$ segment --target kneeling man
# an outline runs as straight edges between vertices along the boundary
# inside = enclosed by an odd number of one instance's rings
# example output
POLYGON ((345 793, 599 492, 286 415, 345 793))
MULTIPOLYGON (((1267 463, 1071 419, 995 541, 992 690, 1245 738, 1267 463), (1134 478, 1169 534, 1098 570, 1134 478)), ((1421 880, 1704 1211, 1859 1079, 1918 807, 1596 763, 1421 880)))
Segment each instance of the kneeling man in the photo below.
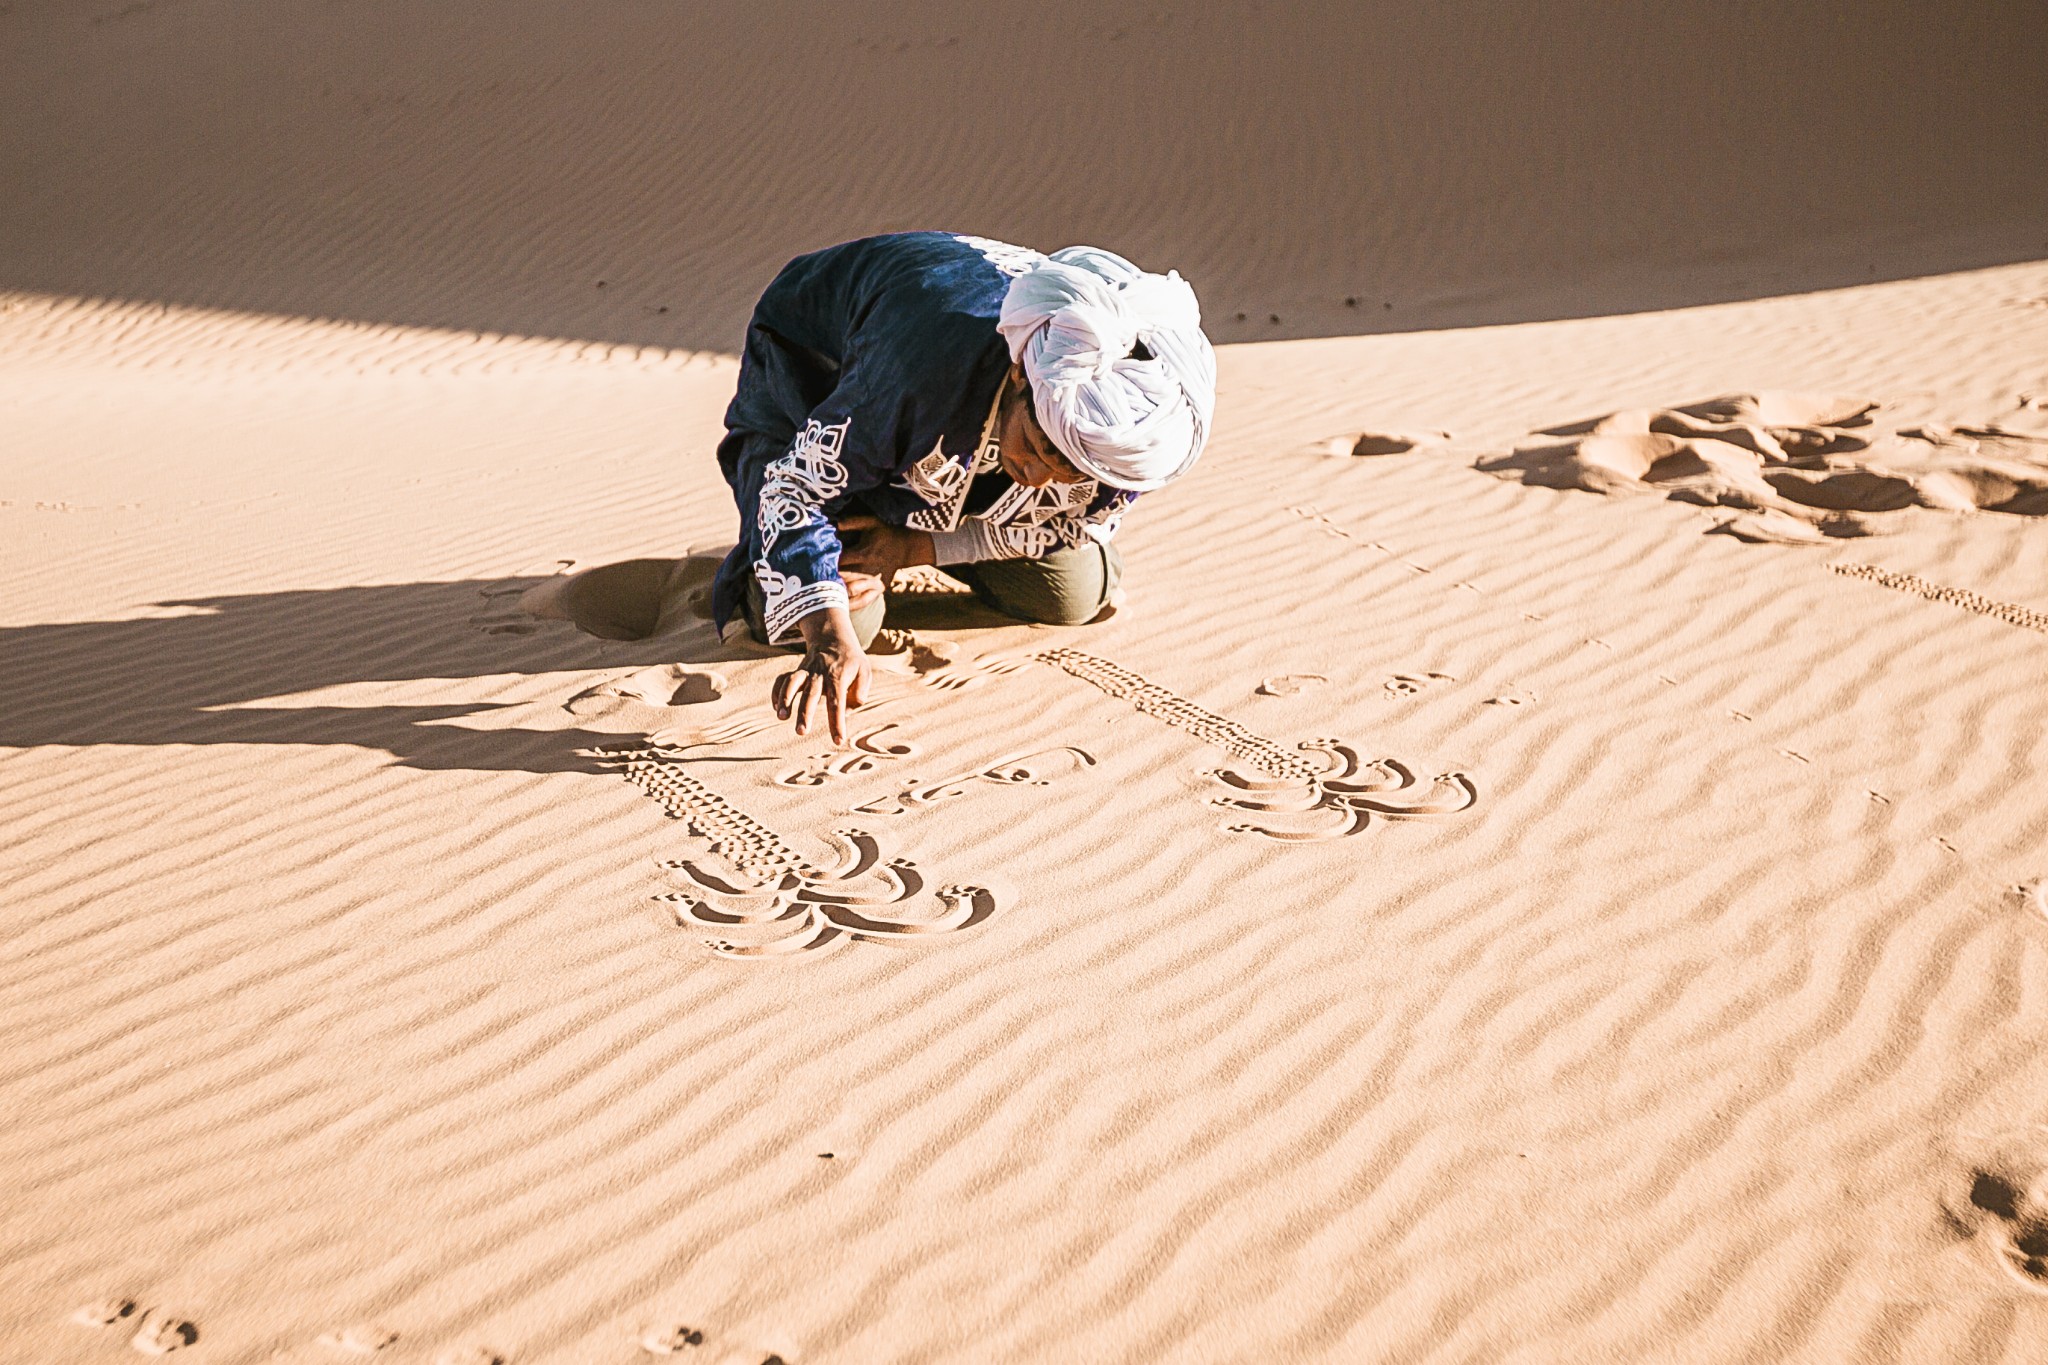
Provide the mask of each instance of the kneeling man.
POLYGON ((1111 538, 1136 497, 1185 473, 1203 449, 1213 416, 1215 364, 1193 291, 1177 274, 1151 275, 1110 252, 1078 246, 1050 254, 942 232, 913 232, 861 239, 797 258, 781 271, 756 305, 718 459, 742 514, 739 541, 720 569, 712 603, 721 632, 744 626, 761 643, 802 645, 803 663, 773 684, 775 712, 805 734, 819 703, 835 742, 845 742, 844 712, 863 703, 871 671, 865 652, 883 623, 885 586, 897 568, 932 563, 966 582, 984 603, 1019 620, 1066 625, 1091 621, 1109 604, 1122 570, 1111 538))

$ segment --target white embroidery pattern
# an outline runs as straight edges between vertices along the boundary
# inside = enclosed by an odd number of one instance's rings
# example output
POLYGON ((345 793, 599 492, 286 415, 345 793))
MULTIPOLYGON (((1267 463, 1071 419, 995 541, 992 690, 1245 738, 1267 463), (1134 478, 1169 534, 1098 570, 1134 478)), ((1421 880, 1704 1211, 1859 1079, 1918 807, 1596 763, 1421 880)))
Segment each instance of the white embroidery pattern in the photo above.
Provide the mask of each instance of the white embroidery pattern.
POLYGON ((992 402, 972 458, 964 463, 943 454, 943 436, 928 455, 916 463, 902 478, 906 487, 931 506, 911 513, 906 519, 908 527, 934 533, 957 529, 973 478, 1000 467, 1000 452, 997 424, 1003 390, 1000 385, 992 402))
POLYGON ((967 464, 947 456, 939 444, 906 472, 903 480, 910 490, 930 506, 911 513, 906 520, 911 528, 928 531, 950 531, 957 525, 960 511, 973 476, 967 464))
POLYGON ((1058 549, 1073 548, 1090 539, 1106 543, 1113 537, 1132 498, 1120 494, 1094 513, 1086 510, 1097 494, 1097 486, 1092 480, 1070 485, 1050 485, 1038 491, 1017 485, 983 513, 967 520, 980 524, 979 542, 996 558, 1038 558, 1058 549))
POLYGON ((849 476, 839 456, 850 422, 843 421, 828 427, 813 418, 794 439, 788 452, 766 468, 756 516, 762 546, 754 567, 763 591, 763 626, 769 642, 777 642, 802 617, 823 607, 848 605, 844 584, 835 579, 806 585, 795 575, 780 573, 770 562, 771 549, 782 535, 811 524, 821 505, 845 490, 849 476))
POLYGON ((972 471, 977 476, 983 473, 992 472, 1000 467, 1000 443, 996 429, 995 413, 992 412, 975 454, 972 471))
POLYGON ((1043 254, 1034 250, 994 240, 966 234, 955 234, 956 240, 977 250, 1002 273, 1013 278, 1034 268, 1047 259, 1043 254))
POLYGON ((1075 483, 1049 483, 1039 488, 1016 484, 981 515, 991 522, 1004 525, 1040 526, 1061 518, 1083 513, 1096 496, 1098 485, 1094 480, 1083 480, 1075 483))

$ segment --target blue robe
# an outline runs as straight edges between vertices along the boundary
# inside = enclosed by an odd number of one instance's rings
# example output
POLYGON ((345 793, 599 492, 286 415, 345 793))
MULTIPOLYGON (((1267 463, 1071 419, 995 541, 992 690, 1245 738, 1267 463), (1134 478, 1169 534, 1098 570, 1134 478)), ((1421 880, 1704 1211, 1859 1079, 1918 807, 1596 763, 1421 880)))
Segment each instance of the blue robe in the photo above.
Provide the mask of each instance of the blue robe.
POLYGON ((986 240, 935 232, 912 232, 860 239, 796 258, 772 281, 755 308, 718 458, 741 515, 738 542, 719 570, 713 597, 714 617, 722 631, 739 606, 749 571, 762 584, 766 633, 772 642, 791 638, 801 617, 848 601, 838 570, 841 546, 832 520, 850 511, 864 511, 889 525, 931 531, 940 563, 1042 555, 1093 538, 1107 541, 1136 494, 1088 481, 1030 490, 1000 473, 993 415, 1011 357, 995 325, 1009 281, 1042 259, 1038 253, 986 240))

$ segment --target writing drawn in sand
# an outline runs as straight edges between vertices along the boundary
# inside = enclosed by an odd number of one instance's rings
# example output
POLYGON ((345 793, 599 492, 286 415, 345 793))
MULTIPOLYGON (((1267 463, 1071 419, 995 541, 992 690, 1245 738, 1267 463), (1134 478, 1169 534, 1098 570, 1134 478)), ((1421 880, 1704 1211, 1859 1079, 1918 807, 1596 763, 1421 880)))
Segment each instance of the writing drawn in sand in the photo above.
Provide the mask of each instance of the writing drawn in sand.
POLYGON ((1056 776, 1094 766, 1097 760, 1085 751, 1068 745, 1001 759, 935 782, 914 781, 901 791, 854 807, 855 813, 894 816, 964 795, 978 783, 1006 786, 1048 786, 1056 776))
POLYGON ((916 751, 909 743, 882 740, 884 735, 898 727, 894 721, 852 738, 852 753, 818 755, 809 760, 807 766, 779 774, 774 780, 779 785, 791 787, 814 787, 872 772, 884 763, 905 758, 916 751))
POLYGON ((986 920, 996 908, 992 891, 978 885, 948 884, 936 890, 937 913, 889 914, 887 908, 919 902, 927 882, 912 860, 884 857, 878 840, 857 828, 830 832, 834 855, 826 865, 805 857, 772 829, 733 805, 681 766, 679 754, 651 744, 604 750, 625 777, 706 842, 710 857, 662 861, 660 865, 679 890, 656 897, 671 907, 679 925, 707 932, 706 946, 721 956, 740 958, 780 956, 826 947, 845 939, 886 942, 928 938, 961 930, 986 920))
POLYGON ((1105 659, 1063 647, 1039 652, 1032 657, 1057 667, 1150 715, 1227 752, 1254 772, 1222 767, 1208 774, 1238 794, 1213 798, 1212 805, 1267 814, 1307 816, 1306 822, 1242 822, 1226 828, 1291 842, 1330 839, 1360 833, 1374 818, 1403 819, 1453 815, 1469 809, 1477 803, 1477 786, 1467 774, 1453 771, 1423 782, 1405 763, 1387 757, 1363 762, 1352 747, 1329 738, 1303 742, 1295 752, 1105 659))

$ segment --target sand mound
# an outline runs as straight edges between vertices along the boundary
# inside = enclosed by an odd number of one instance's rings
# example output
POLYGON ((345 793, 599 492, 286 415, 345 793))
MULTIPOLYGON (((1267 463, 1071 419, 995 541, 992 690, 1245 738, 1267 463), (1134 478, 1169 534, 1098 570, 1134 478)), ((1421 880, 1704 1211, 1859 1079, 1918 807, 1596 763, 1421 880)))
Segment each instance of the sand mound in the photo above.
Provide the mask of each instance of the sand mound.
POLYGON ((728 684, 722 676, 713 672, 693 670, 683 665, 670 664, 651 667, 595 685, 576 694, 564 707, 573 714, 611 713, 621 703, 666 708, 699 705, 720 700, 728 684))
POLYGON ((516 609, 530 618, 566 620, 587 634, 610 640, 647 640, 708 616, 708 587, 721 557, 710 555, 668 559, 636 559, 586 569, 519 591, 516 609))
POLYGON ((1520 446, 1511 454, 1480 459, 1477 469, 1537 486, 1581 489, 1613 496, 1658 492, 1678 501, 1749 509, 1753 514, 1715 527, 1741 539, 1777 543, 1818 543, 1827 535, 1871 535, 1880 523, 1853 514, 1890 513, 1917 506, 1955 512, 1993 511, 2025 516, 2048 515, 2048 435, 2040 408, 2029 400, 2007 415, 1975 425, 1881 419, 1882 405, 1866 399, 1765 392, 1733 395, 1675 408, 1630 410, 1537 434, 1571 439, 1520 446))

